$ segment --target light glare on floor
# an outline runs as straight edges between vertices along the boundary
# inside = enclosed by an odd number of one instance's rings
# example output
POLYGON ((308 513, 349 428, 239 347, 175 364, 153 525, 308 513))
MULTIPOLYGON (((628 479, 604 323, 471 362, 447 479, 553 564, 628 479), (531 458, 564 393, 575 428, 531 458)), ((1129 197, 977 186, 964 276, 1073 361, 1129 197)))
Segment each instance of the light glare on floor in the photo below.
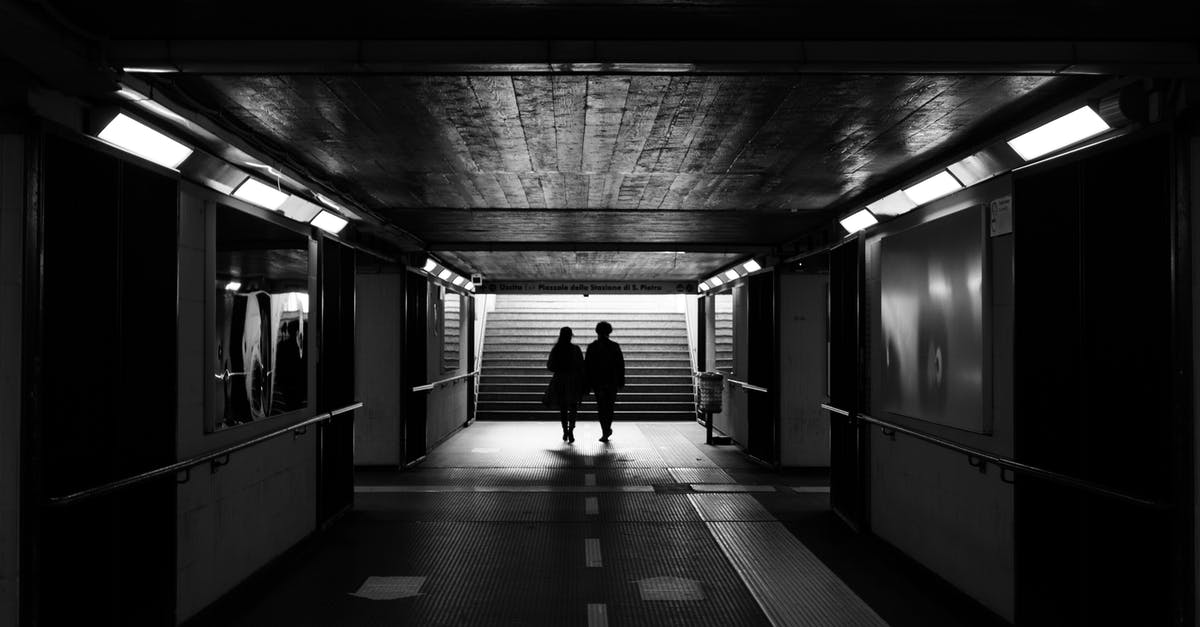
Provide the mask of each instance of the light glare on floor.
POLYGON ((1026 161, 1031 160, 1102 133, 1110 128, 1091 107, 1085 105, 1078 109, 1026 133, 1008 141, 1008 145, 1026 161))
POLYGON ((233 196, 269 210, 277 210, 287 199, 289 195, 252 177, 247 179, 233 192, 233 196))
POLYGON ((176 168, 193 152, 191 148, 123 114, 119 114, 99 133, 98 138, 113 144, 126 151, 168 168, 176 168))
POLYGON ((328 211, 321 211, 311 222, 314 226, 333 234, 337 234, 348 224, 347 220, 328 211))
POLYGON ((842 219, 840 223, 845 230, 849 233, 855 233, 878 223, 876 218, 868 209, 863 209, 858 212, 842 219))
POLYGON ((902 191, 917 205, 921 205, 949 194, 962 188, 962 184, 947 171, 942 171, 902 191))

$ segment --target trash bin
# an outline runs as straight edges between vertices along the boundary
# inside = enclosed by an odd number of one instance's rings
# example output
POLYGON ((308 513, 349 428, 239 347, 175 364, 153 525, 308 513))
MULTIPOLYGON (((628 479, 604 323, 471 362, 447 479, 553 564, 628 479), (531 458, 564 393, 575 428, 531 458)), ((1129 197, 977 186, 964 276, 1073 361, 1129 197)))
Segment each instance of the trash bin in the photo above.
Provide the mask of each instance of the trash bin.
POLYGON ((699 411, 709 413, 718 413, 722 412, 723 374, 716 372, 704 372, 697 375, 699 380, 698 389, 698 400, 697 407, 699 411))

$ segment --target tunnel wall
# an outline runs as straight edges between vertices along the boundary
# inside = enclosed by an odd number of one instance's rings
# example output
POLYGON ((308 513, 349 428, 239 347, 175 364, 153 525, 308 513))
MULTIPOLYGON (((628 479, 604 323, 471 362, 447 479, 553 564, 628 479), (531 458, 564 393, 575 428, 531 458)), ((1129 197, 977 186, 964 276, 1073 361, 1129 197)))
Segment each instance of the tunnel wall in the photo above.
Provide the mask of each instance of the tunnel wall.
MULTIPOLYGON (((309 428, 303 435, 279 437, 231 455, 229 463, 212 473, 206 464, 192 469, 189 481, 177 488, 177 621, 187 620, 316 530, 317 466, 316 429, 309 428)), ((205 296, 211 285, 212 260, 206 259, 205 240, 208 223, 206 214, 214 205, 204 200, 206 193, 193 193, 186 184, 180 200, 178 377, 179 375, 177 456, 182 459, 227 446, 283 426, 279 421, 270 419, 213 433, 204 433, 205 407, 203 387, 195 382, 205 381, 206 346, 205 329, 205 296)))
MULTIPOLYGON (((1001 481, 995 468, 984 475, 968 465, 965 456, 902 435, 890 440, 877 429, 870 429, 870 522, 872 531, 1009 621, 1014 620, 1014 511, 1012 486, 1001 481)), ((943 438, 1009 458, 1013 452, 1012 377, 1013 274, 1011 234, 990 238, 990 325, 985 327, 984 346, 990 348, 990 382, 985 381, 985 390, 990 388, 992 433, 979 434, 881 412, 875 415, 943 438)), ((948 196, 881 226, 865 240, 866 302, 863 310, 867 320, 871 380, 882 381, 883 353, 880 337, 880 242, 883 237, 1013 193, 1011 177, 1004 176, 948 196)), ((880 386, 869 386, 870 411, 879 406, 880 386)))
MULTIPOLYGON (((426 445, 428 450, 463 426, 467 419, 468 388, 467 379, 463 378, 443 386, 439 386, 427 392, 426 445)), ((431 323, 427 329, 427 360, 428 383, 465 373, 464 369, 451 373, 442 373, 442 361, 440 331, 431 323)), ((465 344, 460 350, 460 354, 465 354, 467 333, 463 332, 466 327, 467 317, 463 314, 460 318, 460 336, 465 344)), ((438 285, 430 282, 430 302, 431 313, 437 299, 438 285)), ((433 321, 441 318, 430 315, 429 320, 433 321)), ((447 290, 447 294, 453 293, 447 290)))
POLYGON ((828 275, 780 273, 780 462, 784 467, 828 467, 830 462, 830 420, 820 405, 827 397, 827 313, 828 275))
POLYGON ((17 625, 19 609, 20 519, 22 381, 22 299, 24 188, 24 140, 20 134, 0 134, 0 357, 0 430, 0 625, 17 625))
POLYGON ((400 384, 403 359, 401 352, 403 309, 403 269, 397 272, 384 271, 368 272, 360 271, 357 277, 356 338, 356 397, 366 405, 354 418, 354 460, 356 465, 400 465, 402 450, 402 397, 400 384))
MULTIPOLYGON (((744 447, 748 444, 749 429, 746 392, 740 386, 731 385, 726 381, 723 399, 723 411, 713 416, 714 428, 729 436, 733 440, 744 447)), ((749 358, 747 349, 748 343, 748 289, 745 282, 734 287, 732 291, 733 307, 733 372, 729 377, 743 382, 747 380, 749 358)))

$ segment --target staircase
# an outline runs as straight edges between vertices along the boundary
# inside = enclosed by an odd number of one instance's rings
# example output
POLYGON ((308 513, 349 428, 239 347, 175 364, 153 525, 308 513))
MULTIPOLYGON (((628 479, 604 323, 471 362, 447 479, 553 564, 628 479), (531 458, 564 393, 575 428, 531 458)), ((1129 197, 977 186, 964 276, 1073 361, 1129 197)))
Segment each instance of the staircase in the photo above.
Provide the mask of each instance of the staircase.
MULTIPOLYGON (((540 401, 551 377, 545 362, 562 326, 570 326, 575 334, 574 343, 586 352, 587 344, 596 338, 594 330, 597 321, 606 320, 615 328, 611 339, 620 344, 626 363, 626 386, 619 395, 615 410, 615 420, 695 420, 694 393, 685 317, 661 301, 639 300, 634 297, 584 298, 575 296, 519 297, 497 296, 496 308, 488 314, 482 353, 481 376, 477 417, 481 420, 558 420, 558 411, 543 407, 540 401)), ((580 419, 595 419, 594 399, 589 393, 580 405, 580 419)))

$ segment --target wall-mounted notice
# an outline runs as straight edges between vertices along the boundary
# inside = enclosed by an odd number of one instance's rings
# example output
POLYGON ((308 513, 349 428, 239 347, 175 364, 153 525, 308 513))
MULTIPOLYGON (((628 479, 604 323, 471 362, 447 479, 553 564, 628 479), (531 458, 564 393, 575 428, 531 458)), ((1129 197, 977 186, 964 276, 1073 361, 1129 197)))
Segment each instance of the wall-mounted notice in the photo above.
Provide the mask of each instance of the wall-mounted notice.
POLYGON ((692 294, 697 293, 697 284, 689 282, 589 281, 490 281, 485 279, 477 291, 481 293, 528 294, 614 294, 647 295, 692 294))
POLYGON ((989 229, 991 237, 1012 233, 1013 229, 1012 206, 1012 196, 1006 196, 993 200, 989 204, 989 229))
POLYGON ((883 339, 881 409, 891 413, 976 432, 991 432, 990 412, 986 411, 985 295, 987 286, 984 205, 979 205, 883 238, 881 244, 880 275, 881 293, 879 313, 883 339))

